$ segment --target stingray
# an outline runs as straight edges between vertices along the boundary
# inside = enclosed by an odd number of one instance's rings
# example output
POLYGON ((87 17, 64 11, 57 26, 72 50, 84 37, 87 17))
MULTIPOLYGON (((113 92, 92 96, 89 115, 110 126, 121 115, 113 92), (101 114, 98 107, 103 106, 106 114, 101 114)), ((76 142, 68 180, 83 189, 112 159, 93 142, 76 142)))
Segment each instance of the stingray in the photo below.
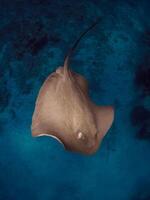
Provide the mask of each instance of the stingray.
POLYGON ((102 140, 111 126, 114 118, 114 109, 112 105, 106 106, 99 106, 92 102, 89 96, 88 91, 88 84, 86 79, 81 75, 77 73, 70 69, 69 62, 71 56, 77 45, 83 36, 99 22, 97 21, 84 31, 76 41, 70 50, 66 57, 64 61, 64 65, 57 68, 55 72, 51 73, 46 79, 43 84, 39 92, 36 102, 34 112, 32 118, 32 124, 31 126, 32 136, 36 137, 39 136, 49 136, 58 140, 64 147, 67 150, 87 155, 95 153, 98 149, 100 145, 102 140))

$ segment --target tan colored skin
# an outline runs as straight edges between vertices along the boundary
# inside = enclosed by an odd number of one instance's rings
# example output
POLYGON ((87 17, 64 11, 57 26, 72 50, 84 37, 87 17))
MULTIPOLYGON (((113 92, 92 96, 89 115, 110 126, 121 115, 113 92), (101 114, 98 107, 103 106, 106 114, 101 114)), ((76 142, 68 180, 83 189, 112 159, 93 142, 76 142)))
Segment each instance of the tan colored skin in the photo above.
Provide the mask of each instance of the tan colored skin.
POLYGON ((56 139, 63 144, 66 149, 72 151, 79 152, 83 154, 91 154, 96 152, 103 138, 112 124, 114 117, 114 110, 112 106, 97 106, 93 103, 91 101, 88 94, 88 86, 87 82, 84 77, 70 70, 68 62, 71 55, 73 51, 76 47, 82 37, 98 23, 97 21, 85 31, 80 36, 76 41, 65 60, 63 67, 57 68, 55 72, 54 72, 48 76, 40 90, 39 94, 36 101, 36 104, 32 119, 32 136, 44 136, 42 135, 50 136, 56 139))

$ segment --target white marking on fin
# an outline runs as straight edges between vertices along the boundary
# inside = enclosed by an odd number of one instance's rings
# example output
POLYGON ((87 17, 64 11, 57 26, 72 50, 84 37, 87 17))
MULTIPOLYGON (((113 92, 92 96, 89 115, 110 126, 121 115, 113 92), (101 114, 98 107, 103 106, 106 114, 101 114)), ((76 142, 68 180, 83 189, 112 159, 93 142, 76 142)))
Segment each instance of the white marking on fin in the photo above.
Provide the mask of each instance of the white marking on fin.
POLYGON ((62 144, 64 148, 65 148, 65 147, 61 140, 57 137, 53 135, 49 134, 41 134, 37 135, 37 137, 42 136, 47 136, 51 137, 55 139, 60 143, 62 144))

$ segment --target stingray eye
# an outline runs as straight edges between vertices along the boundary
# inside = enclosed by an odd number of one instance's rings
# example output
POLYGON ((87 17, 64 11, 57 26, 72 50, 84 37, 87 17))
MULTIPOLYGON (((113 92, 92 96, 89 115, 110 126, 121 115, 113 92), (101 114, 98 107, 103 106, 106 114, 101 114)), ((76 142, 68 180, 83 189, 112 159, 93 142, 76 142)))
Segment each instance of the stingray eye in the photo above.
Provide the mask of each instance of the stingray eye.
POLYGON ((78 132, 77 139, 83 139, 84 140, 85 139, 85 135, 81 132, 78 132))

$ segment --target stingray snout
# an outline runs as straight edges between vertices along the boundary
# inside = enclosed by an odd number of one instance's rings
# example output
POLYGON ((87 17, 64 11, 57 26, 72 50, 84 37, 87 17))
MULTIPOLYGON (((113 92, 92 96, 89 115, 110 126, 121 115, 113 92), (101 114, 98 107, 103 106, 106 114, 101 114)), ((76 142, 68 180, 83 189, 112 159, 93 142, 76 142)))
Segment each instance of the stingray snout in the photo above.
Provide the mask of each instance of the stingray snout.
POLYGON ((83 142, 84 142, 84 144, 88 147, 86 148, 91 148, 95 146, 97 138, 97 133, 95 134, 91 137, 90 138, 82 132, 78 132, 77 139, 83 142))

